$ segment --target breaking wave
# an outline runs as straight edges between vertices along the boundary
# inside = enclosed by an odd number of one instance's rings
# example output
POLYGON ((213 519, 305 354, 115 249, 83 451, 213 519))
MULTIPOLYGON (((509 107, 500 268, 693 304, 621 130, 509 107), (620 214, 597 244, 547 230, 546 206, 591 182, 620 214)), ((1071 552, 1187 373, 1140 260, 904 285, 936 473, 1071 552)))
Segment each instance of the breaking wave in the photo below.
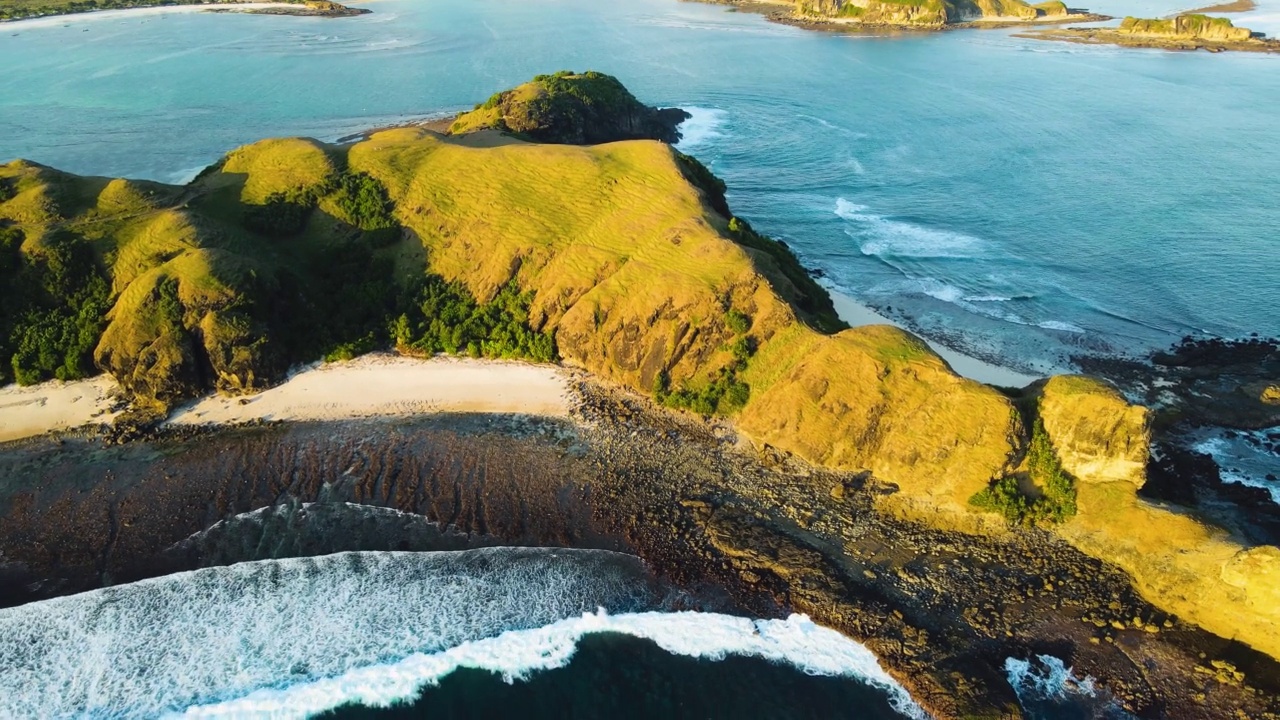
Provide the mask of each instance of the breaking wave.
POLYGON ((599 550, 489 548, 454 552, 354 552, 310 558, 261 561, 211 568, 0 610, 0 656, 6 657, 6 672, 0 675, 0 716, 35 717, 95 716, 128 717, 269 715, 296 718, 355 703, 379 708, 412 699, 461 666, 488 669, 511 681, 541 670, 566 666, 584 635, 616 632, 654 642, 669 653, 715 660, 738 654, 788 664, 807 674, 848 677, 881 691, 894 708, 910 717, 925 717, 906 691, 886 674, 868 649, 799 615, 783 620, 759 620, 709 613, 657 613, 664 600, 639 558, 599 550))
POLYGON ((843 198, 837 198, 834 211, 836 215, 856 225, 846 233, 858 242, 862 254, 886 258, 970 258, 978 255, 984 250, 985 242, 979 238, 961 233, 924 227, 907 222, 894 220, 869 212, 867 207, 850 202, 843 198))
POLYGON ((421 553, 379 552, 256 562, 187 572, 0 611, 0 657, 6 658, 6 672, 0 674, 0 716, 21 717, 109 716, 152 717, 179 712, 195 704, 232 700, 265 687, 279 687, 336 677, 357 668, 397 661, 414 653, 438 652, 507 631, 535 628, 602 607, 612 612, 640 611, 653 605, 645 567, 636 557, 603 551, 492 548, 459 552, 421 553))
POLYGON ((730 655, 753 656, 794 666, 810 675, 853 676, 887 693, 893 709, 911 718, 926 717, 903 688, 884 672, 870 651, 836 632, 814 624, 801 614, 782 620, 756 620, 719 614, 691 612, 669 613, 651 612, 611 616, 600 610, 531 630, 513 631, 432 654, 416 654, 392 664, 358 669, 334 678, 284 689, 265 689, 236 700, 188 710, 188 717, 242 717, 246 715, 301 718, 352 703, 373 707, 387 707, 416 697, 424 686, 432 685, 461 667, 480 668, 498 672, 509 682, 525 678, 533 672, 566 667, 584 635, 606 632, 620 633, 652 641, 671 654, 718 660, 730 655))
POLYGON ((694 107, 683 108, 691 117, 680 124, 681 140, 676 146, 683 151, 691 150, 723 136, 722 129, 727 115, 725 111, 718 109, 694 107))
POLYGON ((1049 655, 1038 655, 1032 659, 1007 658, 1004 667, 1008 680, 1024 709, 1030 718, 1088 717, 1100 720, 1123 720, 1132 717, 1120 709, 1106 692, 1096 687, 1094 678, 1087 676, 1080 678, 1059 658, 1049 655))

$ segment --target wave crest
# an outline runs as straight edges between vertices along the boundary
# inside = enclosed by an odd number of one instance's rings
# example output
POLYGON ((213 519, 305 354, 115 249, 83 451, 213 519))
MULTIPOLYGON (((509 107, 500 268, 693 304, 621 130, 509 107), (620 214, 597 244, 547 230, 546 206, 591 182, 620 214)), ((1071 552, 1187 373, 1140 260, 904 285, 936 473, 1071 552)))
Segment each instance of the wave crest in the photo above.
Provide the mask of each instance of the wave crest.
POLYGON ((869 650, 832 630, 815 625, 804 615, 793 615, 785 620, 756 620, 719 614, 690 612, 668 613, 649 612, 611 616, 600 610, 536 629, 507 632, 498 637, 467 643, 436 654, 416 654, 392 664, 357 669, 338 677, 283 689, 265 689, 236 700, 188 710, 188 717, 242 717, 248 715, 282 718, 305 717, 353 703, 371 707, 388 707, 416 697, 423 687, 432 685, 461 667, 481 668, 501 673, 509 683, 538 671, 560 668, 569 663, 581 638, 591 633, 614 632, 652 641, 671 654, 718 660, 730 655, 753 656, 794 666, 812 675, 857 677, 887 693, 892 708, 910 718, 927 717, 900 685, 885 673, 869 650))
POLYGON ((602 607, 620 613, 653 607, 647 572, 639 558, 605 551, 515 548, 491 548, 458 552, 408 553, 346 553, 315 558, 262 561, 196 571, 0 610, 0 656, 5 658, 6 672, 0 674, 0 717, 155 716, 181 711, 194 704, 229 700, 265 687, 309 682, 424 652, 436 652, 515 629, 535 628, 602 607))

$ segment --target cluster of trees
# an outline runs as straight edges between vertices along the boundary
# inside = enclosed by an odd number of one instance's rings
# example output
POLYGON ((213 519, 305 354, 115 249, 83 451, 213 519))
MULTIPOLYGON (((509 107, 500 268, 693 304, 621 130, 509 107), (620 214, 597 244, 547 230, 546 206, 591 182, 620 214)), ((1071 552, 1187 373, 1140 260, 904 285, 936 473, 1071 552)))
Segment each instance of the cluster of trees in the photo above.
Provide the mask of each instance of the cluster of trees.
POLYGON ((58 231, 43 240, 38 250, 28 254, 21 251, 25 235, 15 227, 0 227, 0 383, 12 381, 27 385, 50 379, 73 380, 95 374, 92 355, 106 322, 106 314, 110 307, 110 286, 106 274, 86 241, 68 232, 58 231))
POLYGON ((746 334, 751 323, 747 315, 731 309, 726 315, 726 325, 737 337, 727 346, 733 358, 707 384, 694 388, 683 387, 672 389, 669 375, 664 369, 655 379, 654 396, 659 403, 668 407, 690 410, 705 415, 730 415, 744 407, 750 398, 750 386, 739 378, 757 349, 756 339, 746 334))
POLYGON ((490 302, 478 303, 464 285, 456 282, 449 282, 437 275, 427 275, 412 292, 410 306, 391 323, 390 332, 394 344, 401 349, 428 354, 443 353, 507 359, 526 359, 538 362, 553 362, 559 358, 553 334, 532 330, 529 309, 534 293, 521 293, 514 282, 507 283, 490 302))
POLYGON ((1028 525, 1040 522, 1061 523, 1077 514, 1076 492, 1073 479, 1062 467, 1041 420, 1037 419, 1034 425, 1026 462, 1028 477, 1040 493, 1039 497, 1031 497, 1024 493, 1016 476, 1008 475, 973 496, 969 502, 982 509, 1001 513, 1011 523, 1028 525))
POLYGON ((399 237, 399 228, 392 214, 392 203, 383 185, 367 173, 353 173, 348 171, 340 174, 331 182, 323 185, 272 193, 263 204, 246 206, 241 223, 250 231, 271 237, 290 237, 303 231, 312 213, 323 197, 331 196, 346 221, 369 236, 369 240, 376 246, 389 244, 399 237))

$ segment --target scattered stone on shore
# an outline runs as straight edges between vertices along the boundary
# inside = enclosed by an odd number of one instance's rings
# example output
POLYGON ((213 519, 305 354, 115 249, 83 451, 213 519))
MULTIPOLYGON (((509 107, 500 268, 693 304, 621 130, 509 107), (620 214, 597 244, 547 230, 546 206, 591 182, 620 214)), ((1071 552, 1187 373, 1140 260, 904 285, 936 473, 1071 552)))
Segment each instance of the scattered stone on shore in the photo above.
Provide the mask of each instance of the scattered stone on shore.
POLYGON ((0 549, 5 605, 202 566, 273 556, 359 549, 456 549, 494 543, 602 548, 640 554, 662 579, 688 591, 687 605, 775 617, 797 610, 862 642, 939 718, 1017 707, 1001 668, 1005 659, 1043 653, 1063 657, 1131 712, 1193 718, 1226 717, 1238 707, 1256 718, 1280 711, 1280 669, 1274 661, 1197 629, 1141 600, 1126 576, 1038 529, 983 537, 930 529, 880 511, 878 485, 868 475, 822 471, 778 450, 743 447, 729 427, 654 407, 646 398, 599 385, 582 373, 573 378, 572 420, 465 414, 367 421, 141 430, 143 439, 108 448, 91 438, 8 447, 0 456, 0 474, 28 480, 1 488, 0 549), (225 522, 265 507, 258 522, 225 522), (356 513, 360 505, 392 512, 356 513))

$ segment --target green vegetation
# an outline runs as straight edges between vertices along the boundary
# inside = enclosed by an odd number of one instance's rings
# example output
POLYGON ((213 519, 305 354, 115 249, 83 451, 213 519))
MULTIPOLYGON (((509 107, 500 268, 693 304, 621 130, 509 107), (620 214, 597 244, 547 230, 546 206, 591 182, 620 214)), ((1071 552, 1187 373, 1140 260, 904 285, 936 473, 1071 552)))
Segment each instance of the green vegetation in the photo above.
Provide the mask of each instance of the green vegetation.
POLYGON ((74 380, 93 374, 92 354, 104 326, 109 304, 109 284, 88 243, 68 232, 58 232, 45 239, 39 250, 28 255, 19 251, 24 239, 22 231, 13 227, 0 228, 0 382, 14 381, 27 386, 47 379, 74 380))
POLYGON ((447 281, 436 275, 427 275, 412 294, 411 307, 397 317, 389 328, 396 347, 407 352, 429 354, 444 353, 503 359, 526 359, 538 362, 553 362, 559 359, 551 333, 534 331, 529 325, 529 306, 533 298, 532 293, 521 293, 516 283, 508 283, 490 302, 478 303, 460 283, 447 281))
POLYGON ((530 141, 561 144, 595 144, 630 139, 654 139, 670 143, 677 142, 680 137, 677 126, 690 116, 680 109, 652 109, 636 99, 617 78, 593 70, 579 74, 568 70, 550 74, 538 75, 530 82, 513 89, 495 94, 472 111, 457 118, 450 129, 452 134, 462 134, 487 129, 510 133, 530 141))
POLYGON ((728 230, 731 238, 739 244, 761 254, 773 263, 794 289, 791 293, 783 291, 784 296, 799 310, 806 321, 819 331, 826 333, 833 333, 848 328, 836 312, 830 296, 813 278, 786 244, 759 234, 744 220, 732 216, 729 221, 728 230))
POLYGON ((1062 523, 1077 513, 1076 492, 1073 479, 1065 472, 1041 421, 1036 419, 1026 459, 1026 476, 1040 494, 1037 498, 1024 493, 1017 475, 1012 474, 1002 477, 991 486, 974 495, 970 500, 971 504, 981 509, 1000 513, 1013 524, 1032 524, 1037 522, 1062 523))
POLYGON ((727 347, 733 358, 710 381, 696 388, 681 387, 673 391, 669 374, 665 371, 660 372, 655 380, 653 391, 656 401, 668 407, 690 410, 705 415, 731 415, 744 408, 750 398, 750 386, 739 377, 757 351, 757 340, 746 334, 752 324, 750 318, 742 313, 731 309, 726 314, 725 323, 727 328, 737 336, 727 347))

